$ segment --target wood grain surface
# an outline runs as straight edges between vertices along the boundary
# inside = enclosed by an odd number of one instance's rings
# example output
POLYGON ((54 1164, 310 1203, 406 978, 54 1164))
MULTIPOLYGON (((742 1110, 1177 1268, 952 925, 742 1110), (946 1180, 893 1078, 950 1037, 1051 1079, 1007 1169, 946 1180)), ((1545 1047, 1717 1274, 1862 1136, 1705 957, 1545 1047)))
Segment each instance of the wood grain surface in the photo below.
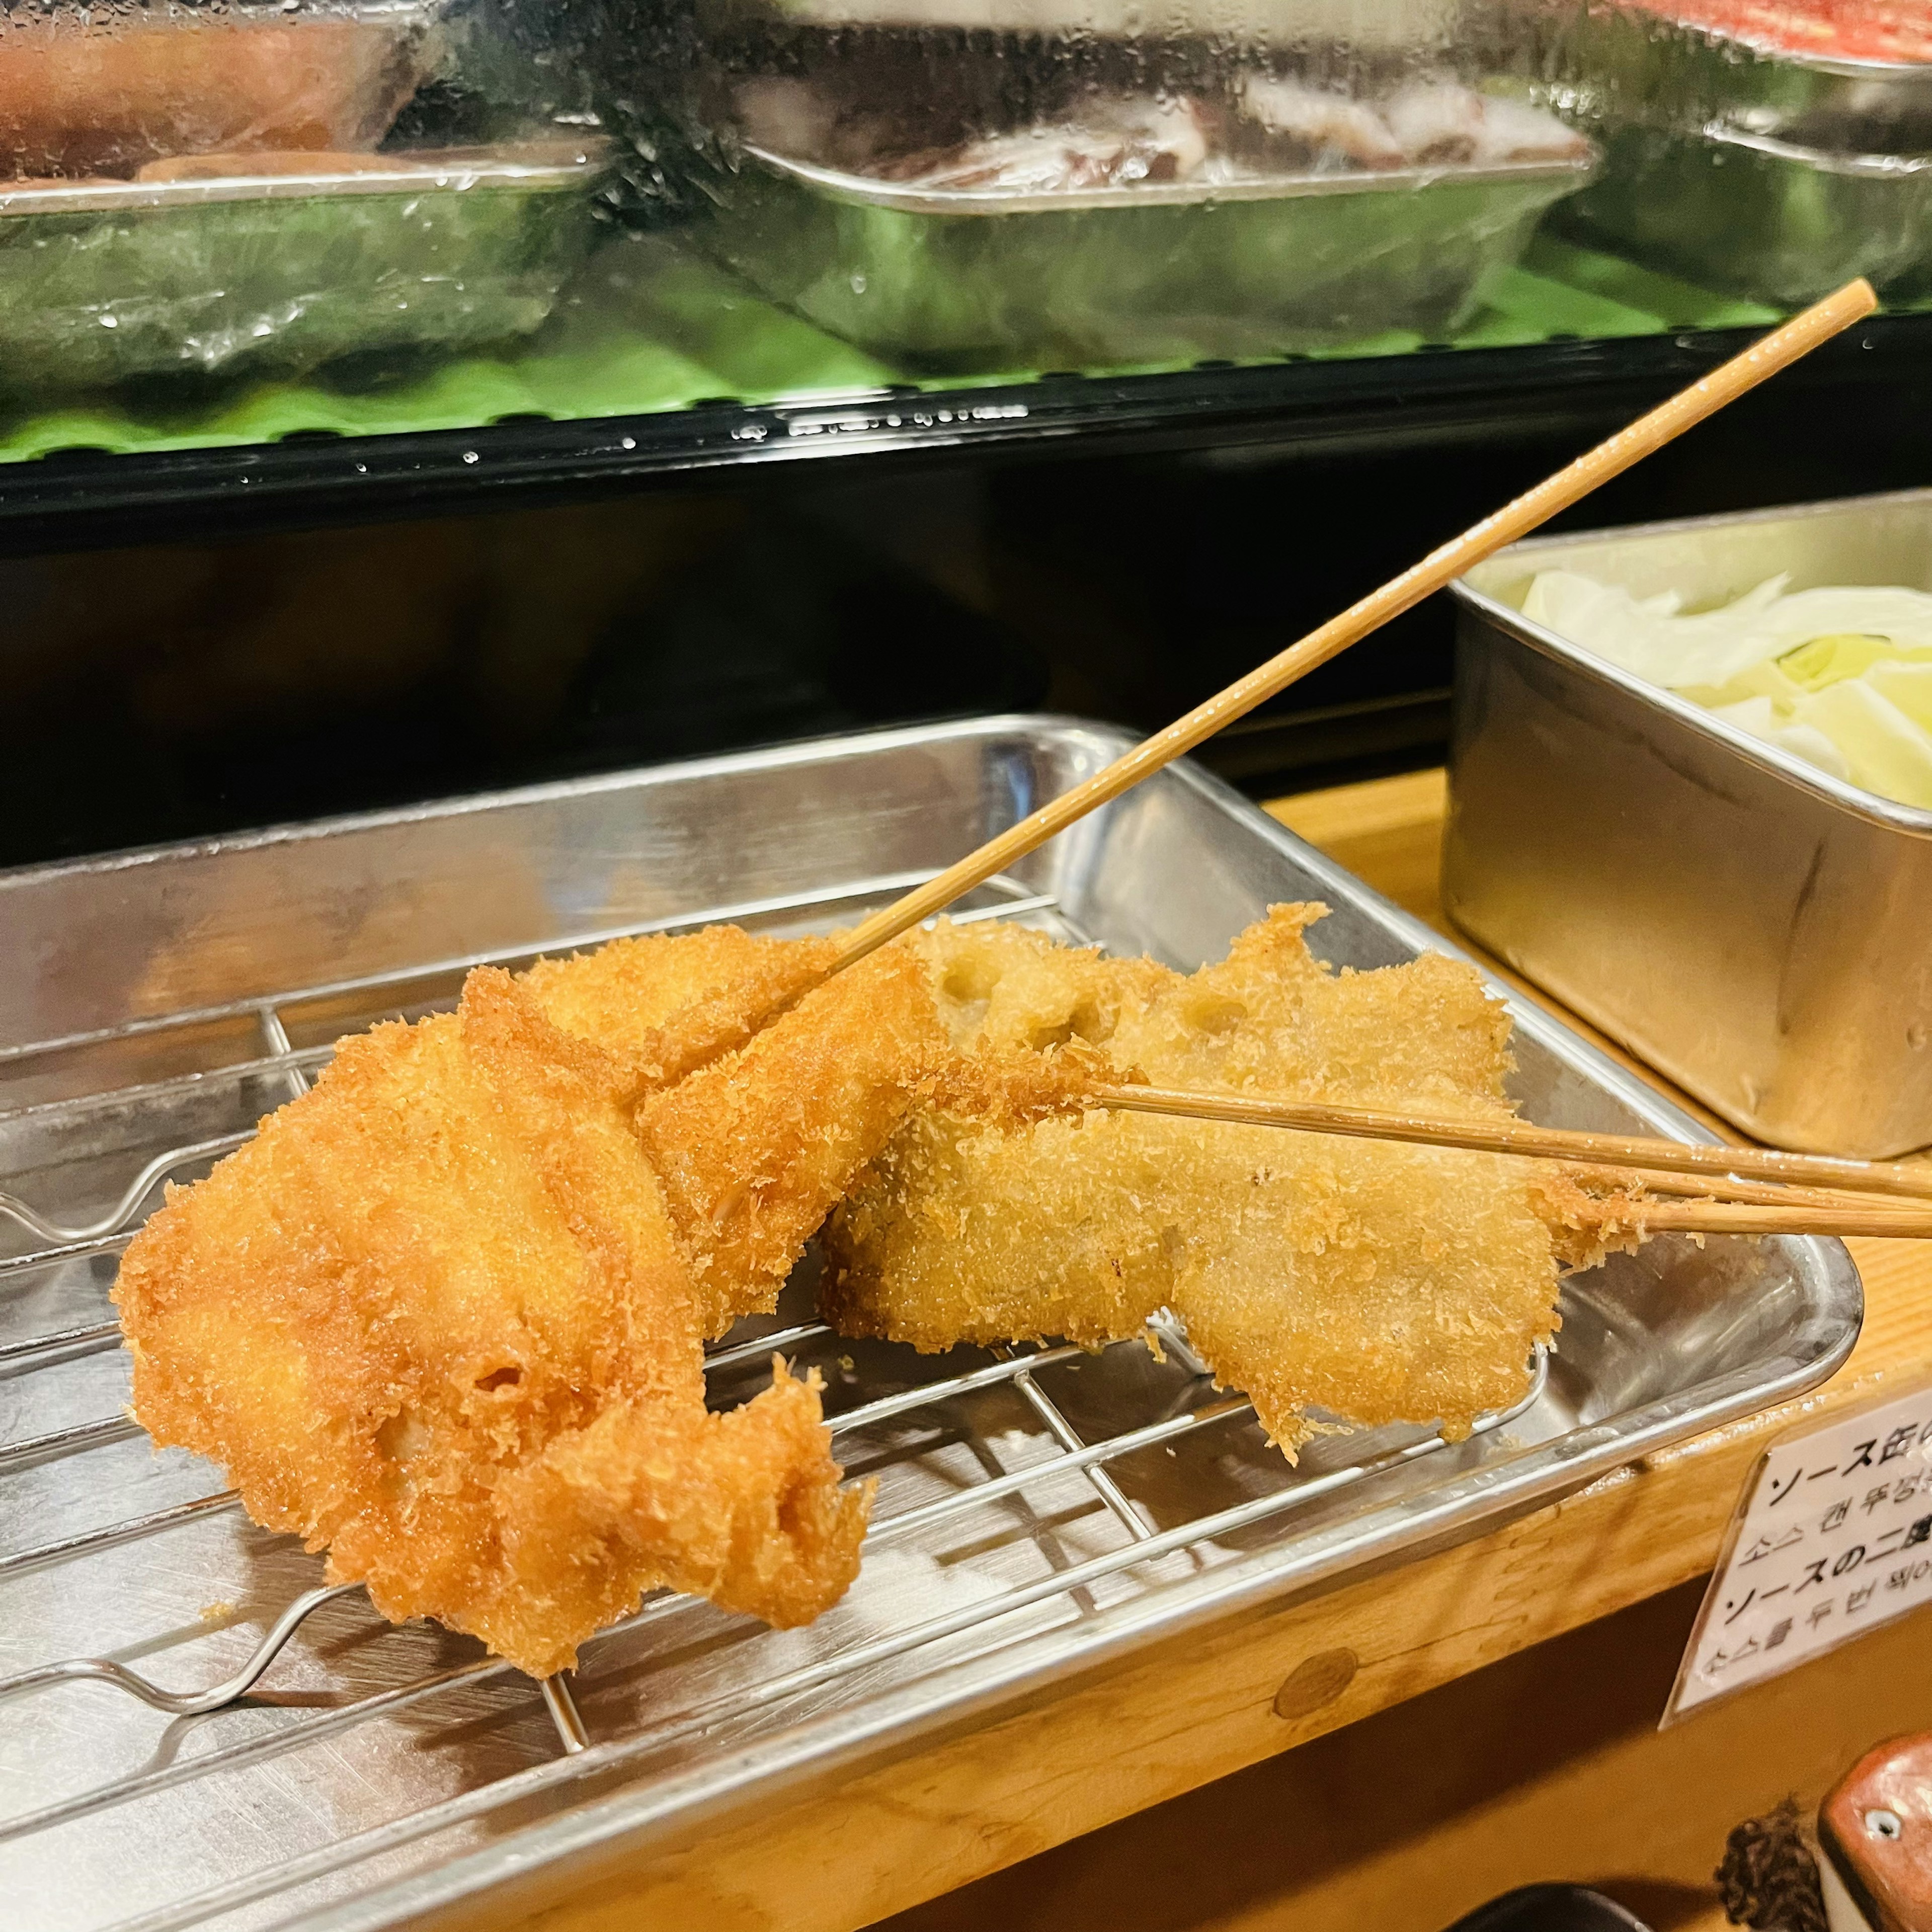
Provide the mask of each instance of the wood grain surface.
MULTIPOLYGON (((846 1932, 933 1900, 907 1927, 1052 1926, 1070 1932, 1279 1927, 1436 1932, 1467 1905, 1530 1876, 1658 1871, 1653 1923, 1701 1926, 1709 1910, 1710 1834, 1802 1775, 1824 1786, 1895 1709, 1901 1727, 1932 1720, 1932 1665, 1913 1621, 1657 1739, 1650 1734, 1695 1604, 1744 1478, 1766 1441, 1804 1412, 1828 1410, 1932 1372, 1932 1244, 1855 1240, 1868 1303, 1864 1333, 1846 1370, 1814 1396, 1679 1445, 1478 1540, 1136 1659, 747 1822, 586 1872, 570 1898, 533 1910, 510 1893, 448 1922, 472 1931, 613 1932, 644 1924, 726 1932, 846 1932), (1570 1804, 1589 1810, 1588 1773, 1598 1763, 1624 1768, 1627 1804, 1556 1828, 1570 1804), (955 1900, 940 1895, 1017 1866, 955 1900), (1682 1778, 1696 1785, 1701 1808, 1671 1790, 1682 1778), (1329 1743, 1249 1772, 1294 1746, 1329 1743)), ((1382 782, 1284 803, 1276 814, 1419 916, 1440 922, 1435 884, 1442 806, 1440 773, 1382 782)))

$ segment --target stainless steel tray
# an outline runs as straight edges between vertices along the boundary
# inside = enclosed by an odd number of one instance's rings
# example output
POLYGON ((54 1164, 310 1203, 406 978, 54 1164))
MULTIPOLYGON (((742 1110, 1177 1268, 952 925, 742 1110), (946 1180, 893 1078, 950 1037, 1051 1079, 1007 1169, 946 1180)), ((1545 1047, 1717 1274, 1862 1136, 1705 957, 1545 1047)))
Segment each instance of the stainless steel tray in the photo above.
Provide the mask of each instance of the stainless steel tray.
POLYGON ((1546 62, 1572 89, 1571 105, 1594 120, 1637 120, 1687 131, 1711 124, 1838 152, 1901 154, 1932 149, 1932 64, 1854 59, 1789 52, 1669 18, 1667 4, 1650 13, 1631 7, 1555 0, 1543 9, 1544 29, 1556 58, 1546 62))
POLYGON ((1589 179, 1594 160, 1283 176, 1251 180, 1130 186, 1055 195, 930 190, 830 170, 756 148, 698 238, 766 294, 846 339, 886 355, 945 368, 1010 366, 1014 362, 1167 362, 1277 354, 1399 330, 1439 339, 1474 313, 1493 277, 1514 264, 1545 208, 1589 179))
POLYGON ((1784 306, 1801 305, 1862 274, 1894 299, 1911 300, 1932 280, 1932 65, 1787 55, 1625 6, 1550 0, 1541 8, 1543 69, 1554 79, 1551 104, 1604 144, 1605 164, 1598 179, 1554 214, 1552 226, 1701 284, 1784 306))
MULTIPOLYGON (((811 1630, 778 1635, 688 1600, 661 1598, 586 1649, 570 1706, 431 1626, 385 1627, 353 1592, 314 1607, 244 1704, 173 1720, 104 1683, 18 1679, 76 1654, 109 1655, 171 1688, 209 1685, 256 1654, 269 1624, 319 1580, 320 1562, 246 1524, 209 1468, 173 1451, 155 1457, 121 1415, 126 1378, 106 1298, 118 1251, 166 1174, 188 1178, 323 1059, 341 1029, 447 1003, 466 963, 723 916, 789 930, 852 919, 1112 758, 1121 734, 1070 721, 1018 718, 878 734, 0 877, 0 1172, 44 1225, 0 1217, 0 1898, 34 1932, 285 1925, 347 1932, 422 1922, 494 1886, 500 1910, 536 1912, 655 1838, 827 1784, 1108 1658, 1492 1524, 1676 1438, 1810 1386, 1844 1358, 1861 1313, 1857 1276, 1835 1243, 1663 1240, 1567 1287, 1562 1343, 1523 1408, 1454 1448, 1420 1430, 1324 1438, 1291 1471, 1238 1402, 1216 1394, 1177 1340, 1161 1364, 1140 1347, 932 1358, 826 1336, 811 1320, 809 1268, 776 1325, 788 1352, 825 1368, 847 1465, 882 1478, 865 1571, 848 1602, 811 1630)), ((1316 942, 1334 961, 1368 968, 1438 942, 1214 780, 1185 767, 1150 781, 986 890, 977 909, 1192 965, 1274 901, 1318 896, 1336 908, 1316 942)), ((1519 1090, 1532 1116, 1563 1124, 1694 1132, 1682 1115, 1536 1010, 1518 1007, 1519 1090)), ((764 1376, 769 1331, 716 1351, 713 1386, 728 1400, 764 1376)))
POLYGON ((1554 213, 1552 226, 1583 242, 1607 246, 1699 284, 1784 306, 1800 306, 1862 274, 1891 299, 1910 302, 1932 289, 1932 155, 1840 153, 1714 123, 1691 131, 1636 124, 1600 131, 1606 157, 1602 176, 1554 213))
POLYGON ((1693 606, 1727 601, 1781 572, 1798 588, 1838 583, 1932 586, 1932 490, 1527 542, 1481 565, 1456 588, 1461 612, 1444 892, 1451 917, 1478 940, 1748 1132, 1785 1146, 1886 1157, 1932 1142, 1932 815, 1841 782, 1524 619, 1520 606, 1537 571, 1568 568, 1647 596, 1675 588, 1693 606))
POLYGON ((565 279, 586 255, 594 233, 590 190, 601 170, 601 151, 540 146, 383 158, 384 166, 304 174, 230 174, 210 179, 0 186, 0 390, 81 388, 162 371, 298 370, 349 352, 423 346, 460 350, 534 331, 548 314, 565 279))

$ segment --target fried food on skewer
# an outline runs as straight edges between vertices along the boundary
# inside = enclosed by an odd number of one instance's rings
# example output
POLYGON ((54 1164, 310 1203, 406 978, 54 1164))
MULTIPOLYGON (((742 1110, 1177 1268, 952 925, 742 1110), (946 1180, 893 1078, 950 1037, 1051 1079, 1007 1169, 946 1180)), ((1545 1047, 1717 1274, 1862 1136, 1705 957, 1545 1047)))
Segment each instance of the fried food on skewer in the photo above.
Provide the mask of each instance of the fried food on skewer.
MULTIPOLYGON (((1268 1431, 1290 1451, 1310 1432, 1305 1412, 1316 1407, 1362 1423, 1439 1420, 1452 1436, 1522 1394, 1532 1348, 1554 1334, 1558 1271, 1597 1240, 1606 1216, 1560 1176, 1500 1157, 1125 1113, 1047 1119, 1004 1133, 944 1105, 912 1113, 828 1229, 824 1313, 843 1332, 909 1341, 922 1348, 1060 1336, 1089 1344, 1133 1336, 1163 1306, 1175 1310, 1220 1381, 1248 1393, 1268 1431)), ((1310 955, 1302 934, 1322 908, 1282 906, 1237 939, 1226 961, 1186 978, 1146 960, 1111 961, 1012 927, 940 927, 919 938, 955 1047, 998 1055, 1077 1040, 1161 1084, 1503 1115, 1510 1019, 1470 968, 1435 954, 1375 973, 1332 974, 1310 955)))
POLYGON ((193 1448, 223 1464, 255 1520, 329 1548, 332 1577, 364 1581, 386 1615, 434 1615, 538 1673, 562 1666, 580 1641, 662 1584, 784 1624, 808 1621, 839 1597, 856 1570, 866 1498, 842 1492, 816 1388, 777 1368, 772 1389, 733 1413, 705 1412, 701 1341, 770 1304, 808 1238, 890 1134, 946 1046, 920 963, 892 947, 814 991, 736 1053, 676 1088, 654 1084, 688 1042, 750 1022, 821 970, 826 941, 770 941, 721 929, 618 944, 578 959, 542 962, 520 982, 490 969, 470 976, 458 1012, 346 1040, 316 1086, 196 1187, 176 1190, 128 1250, 116 1292, 135 1366, 134 1409, 158 1440, 193 1448))
POLYGON ((871 956, 813 991, 741 1049, 640 1101, 634 1121, 643 1147, 660 1174, 671 1210, 693 1258, 695 1277, 707 1297, 706 1334, 718 1336, 745 1314, 770 1311, 806 1244, 924 1091, 950 1051, 921 961, 897 944, 871 956))
POLYGON ((949 1054, 922 963, 900 945, 886 947, 799 998, 796 1005, 754 1034, 749 1030, 776 1004, 809 985, 837 953, 836 938, 775 940, 721 926, 693 934, 614 941, 591 953, 537 962, 520 982, 551 1021, 567 1032, 592 1041, 636 1075, 638 1097, 633 1124, 664 1185, 668 1204, 710 1303, 704 1331, 716 1337, 746 1314, 769 1311, 803 1248, 949 1054), (676 1082, 660 1078, 664 1065, 685 1063, 694 1040, 706 1043, 740 1028, 747 1042, 676 1082))
MULTIPOLYGON (((1526 1192, 1461 1157, 1165 1120, 1078 1118, 1080 1096, 1125 1061, 1173 1081, 1499 1108, 1503 1020, 1468 974, 1440 960, 1359 981, 1330 980, 1307 958, 1294 910, 1244 937, 1227 964, 1187 980, 1151 962, 1070 952, 1011 928, 952 928, 886 948, 815 986, 833 941, 766 941, 725 928, 470 978, 458 1012, 346 1042, 322 1081, 197 1187, 177 1190, 129 1250, 117 1294, 136 1364, 135 1411, 155 1435, 223 1462, 256 1520, 329 1547, 332 1577, 364 1581, 388 1616, 435 1615, 536 1672, 562 1667, 582 1640, 662 1584, 785 1624, 807 1621, 838 1599, 856 1570, 867 1498, 842 1491, 814 1382, 789 1376, 736 1412, 706 1412, 701 1341, 771 1305, 806 1240, 882 1152, 842 1223, 835 1315, 928 1345, 1054 1332, 1095 1341, 1132 1332, 1162 1303, 1180 1307, 1222 1378, 1246 1387, 1284 1442, 1298 1440, 1303 1406, 1472 1413, 1521 1373, 1526 1341, 1551 1327, 1555 1244, 1526 1192), (796 1004, 734 1052, 682 1080, 671 1072, 784 999, 796 1004), (1402 1018, 1444 1023, 1423 1048, 1400 1044, 1402 1018), (1458 1321, 1462 1354, 1428 1365, 1458 1321), (1471 1291, 1487 1285, 1486 1326, 1468 1314, 1471 1291), (1379 1321, 1381 1356, 1360 1342, 1379 1321)), ((1584 1240, 1600 1218, 1580 1193, 1566 1209, 1584 1240)))
POLYGON ((733 1413, 706 1411, 701 1337, 712 1310, 630 1119, 634 1070, 554 1025, 506 974, 472 974, 458 1012, 347 1040, 313 1091, 282 1109, 206 1180, 170 1197, 128 1250, 116 1293, 134 1363, 134 1409, 158 1442, 183 1444, 222 1463, 255 1520, 328 1547, 331 1577, 362 1581, 386 1616, 435 1616, 538 1675, 567 1666, 581 1640, 663 1585, 787 1625, 808 1621, 839 1598, 856 1572, 868 1499, 841 1491, 815 1387, 777 1368, 772 1389, 733 1413))
POLYGON ((775 1012, 812 987, 838 955, 836 937, 778 939, 752 934, 734 925, 610 941, 589 952, 539 961, 520 977, 520 983, 549 1019, 565 1031, 596 1042, 624 1067, 639 1094, 676 1083, 689 1067, 748 1044, 775 1012))

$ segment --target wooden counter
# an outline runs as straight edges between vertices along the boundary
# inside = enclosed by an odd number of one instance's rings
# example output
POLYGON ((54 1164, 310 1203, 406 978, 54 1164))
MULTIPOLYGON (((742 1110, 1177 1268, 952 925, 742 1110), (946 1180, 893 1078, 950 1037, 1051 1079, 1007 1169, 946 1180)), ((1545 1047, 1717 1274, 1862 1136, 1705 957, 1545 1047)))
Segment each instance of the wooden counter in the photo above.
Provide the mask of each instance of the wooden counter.
MULTIPOLYGON (((533 1922, 551 1932, 607 1932, 644 1924, 720 1932, 844 1932, 932 1900, 902 1932, 982 1927, 1124 1932, 1200 1927, 1431 1932, 1493 1893, 1533 1877, 1625 1876, 1627 1900, 1660 1928, 1719 1924, 1705 1882, 1729 1826, 1796 1785, 1814 1798, 1861 1747, 1888 1730, 1932 1725, 1932 1648, 1912 1619, 1657 1738, 1651 1731, 1740 1484, 1761 1446, 1798 1412, 1787 1407, 1690 1442, 1475 1541, 1073 1684, 985 1729, 944 1740, 820 1798, 654 1857, 533 1922), (1348 1726, 1348 1733, 1267 1766, 1262 1762, 1348 1726)), ((1283 801, 1275 814, 1417 914, 1438 926, 1442 778, 1429 772, 1283 801)), ((1888 1382, 1932 1372, 1932 1244, 1855 1241, 1868 1314, 1852 1360, 1810 1406, 1844 1405, 1888 1382)))

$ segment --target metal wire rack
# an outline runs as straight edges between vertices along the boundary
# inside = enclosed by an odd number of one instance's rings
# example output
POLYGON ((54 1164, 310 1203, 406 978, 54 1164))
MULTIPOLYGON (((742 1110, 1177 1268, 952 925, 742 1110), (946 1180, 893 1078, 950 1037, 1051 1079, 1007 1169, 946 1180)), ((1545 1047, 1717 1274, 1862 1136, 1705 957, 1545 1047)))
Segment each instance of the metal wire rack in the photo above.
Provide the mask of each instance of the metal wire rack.
MULTIPOLYGON (((571 1784, 898 1669, 922 1668, 1097 1606, 1239 1546, 1244 1537, 1448 1446, 1424 1430, 1330 1438, 1294 1472, 1264 1443, 1245 1400, 1218 1391, 1173 1322, 1096 1355, 1067 1347, 969 1352, 928 1361, 883 1345, 848 1345, 808 1315, 749 1326, 709 1354, 713 1400, 728 1402, 777 1350, 821 1366, 846 1466, 882 1479, 864 1576, 850 1602, 799 1644, 680 1598, 659 1595, 588 1648, 576 1676, 535 1686, 462 1639, 380 1624, 357 1589, 315 1582, 319 1561, 248 1528, 208 1466, 176 1455, 92 1480, 88 1466, 141 1433, 123 1411, 99 1400, 121 1372, 108 1292, 116 1259, 168 1180, 190 1180, 248 1136, 254 1114, 304 1090, 346 1028, 450 1004, 469 958, 59 1042, 0 1064, 0 1154, 16 1178, 0 1214, 0 1587, 45 1586, 17 1642, 0 1612, 0 1719, 32 1706, 50 1714, 0 1733, 0 1803, 10 1782, 23 1803, 0 1818, 0 1883, 45 1887, 73 1850, 144 1807, 159 1808, 129 1845, 184 1829, 192 1808, 234 1802, 227 1786, 318 1751, 329 1767, 482 1724, 494 1742, 446 1776, 422 1780, 381 1766, 382 1802, 358 1808, 332 1786, 328 1817, 302 1848, 167 1867, 163 1852, 136 1912, 69 1912, 57 1923, 159 1932, 208 1922, 266 1924, 299 1888, 335 1884, 514 1806, 562 1798, 571 1784), (112 1645, 81 1635, 79 1654, 46 1654, 48 1591, 107 1612, 112 1645), (243 1576, 285 1594, 197 1613, 194 1598, 238 1552, 243 1576), (169 1722, 156 1732, 104 1714, 103 1689, 169 1722), (63 1747, 45 1766, 20 1738, 46 1738, 56 1696, 63 1747), (301 1651, 296 1692, 274 1696, 278 1662, 301 1651), (185 1564, 165 1553, 184 1534, 202 1538, 185 1564), (546 1750, 524 1714, 539 1707, 549 1729, 546 1750), (182 1688, 165 1682, 191 1662, 202 1674, 182 1688), (154 1508, 121 1509, 159 1487, 154 1508)), ((1053 897, 999 880, 958 917, 1024 919, 1084 942, 1053 897)), ((764 923, 825 922, 836 902, 763 908, 764 923)), ((80 1610, 60 1630, 88 1630, 80 1610)))

